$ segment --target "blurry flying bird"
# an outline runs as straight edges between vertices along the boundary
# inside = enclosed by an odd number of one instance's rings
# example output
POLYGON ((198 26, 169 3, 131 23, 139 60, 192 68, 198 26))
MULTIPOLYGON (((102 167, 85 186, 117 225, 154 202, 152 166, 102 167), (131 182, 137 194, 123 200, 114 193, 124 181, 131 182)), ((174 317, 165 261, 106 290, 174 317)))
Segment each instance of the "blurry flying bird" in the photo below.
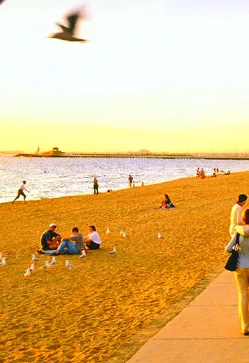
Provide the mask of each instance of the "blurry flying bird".
POLYGON ((112 251, 109 251, 109 254, 116 254, 117 250, 116 252, 116 247, 114 247, 112 251))
POLYGON ((54 38, 66 41, 88 42, 86 41, 88 40, 76 37, 75 36, 75 32, 77 23, 78 23, 80 18, 85 18, 85 12, 81 13, 83 12, 79 10, 65 16, 66 20, 67 20, 68 26, 63 25, 59 23, 55 23, 63 30, 60 32, 54 33, 49 35, 48 37, 50 38, 54 38))

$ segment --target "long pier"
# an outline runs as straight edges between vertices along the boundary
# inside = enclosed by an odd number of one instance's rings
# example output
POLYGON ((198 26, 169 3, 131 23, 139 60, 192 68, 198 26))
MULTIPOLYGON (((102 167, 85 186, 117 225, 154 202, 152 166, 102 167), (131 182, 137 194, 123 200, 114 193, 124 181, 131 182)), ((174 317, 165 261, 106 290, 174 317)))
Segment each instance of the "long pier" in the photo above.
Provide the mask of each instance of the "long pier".
POLYGON ((145 158, 152 159, 150 158, 165 159, 204 159, 227 160, 249 160, 249 154, 236 153, 232 154, 232 153, 227 154, 219 153, 214 153, 210 154, 206 153, 200 154, 201 153, 196 154, 178 153, 171 154, 169 153, 165 154, 155 153, 146 153, 148 154, 140 153, 62 153, 53 155, 34 154, 22 153, 14 155, 16 157, 33 157, 66 158, 145 158))

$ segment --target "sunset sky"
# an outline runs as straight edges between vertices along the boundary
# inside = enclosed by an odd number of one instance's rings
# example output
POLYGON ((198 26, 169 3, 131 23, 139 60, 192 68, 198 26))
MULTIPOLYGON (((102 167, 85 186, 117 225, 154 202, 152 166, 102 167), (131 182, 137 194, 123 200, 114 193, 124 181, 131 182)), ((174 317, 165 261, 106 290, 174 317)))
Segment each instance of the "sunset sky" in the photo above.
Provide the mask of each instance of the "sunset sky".
POLYGON ((87 43, 69 43, 46 37, 57 29, 55 22, 63 21, 63 15, 71 9, 84 5, 84 1, 64 0, 5 0, 0 7, 0 47, 1 51, 0 84, 0 108, 1 136, 0 151, 11 150, 35 151, 39 145, 42 152, 56 146, 65 151, 137 151, 142 149, 171 152, 230 152, 249 151, 249 65, 249 1, 245 0, 89 0, 85 3, 89 19, 81 24, 80 34, 91 41, 87 43))

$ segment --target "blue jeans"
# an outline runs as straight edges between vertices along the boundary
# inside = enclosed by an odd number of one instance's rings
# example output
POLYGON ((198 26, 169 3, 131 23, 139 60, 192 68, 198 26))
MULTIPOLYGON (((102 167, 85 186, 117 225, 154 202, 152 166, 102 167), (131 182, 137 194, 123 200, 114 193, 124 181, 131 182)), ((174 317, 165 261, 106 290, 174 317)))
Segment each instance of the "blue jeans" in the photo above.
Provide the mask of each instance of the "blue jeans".
POLYGON ((73 254, 78 254, 80 253, 77 247, 69 240, 63 240, 57 250, 60 254, 66 254, 64 253, 73 254))

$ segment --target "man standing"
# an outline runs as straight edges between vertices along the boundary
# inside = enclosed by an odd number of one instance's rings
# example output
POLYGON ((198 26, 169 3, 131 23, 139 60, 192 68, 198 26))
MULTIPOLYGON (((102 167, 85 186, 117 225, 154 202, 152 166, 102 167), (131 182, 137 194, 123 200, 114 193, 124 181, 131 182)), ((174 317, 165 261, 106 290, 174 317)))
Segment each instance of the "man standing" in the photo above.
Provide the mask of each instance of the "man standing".
POLYGON ((14 200, 20 199, 18 198, 22 195, 24 199, 24 203, 25 202, 26 196, 24 192, 24 190, 28 192, 28 190, 26 188, 26 181, 23 181, 23 182, 19 189, 18 190, 16 198, 13 200, 12 204, 16 201, 14 200))
MULTIPOLYGON (((49 225, 49 229, 42 234, 41 239, 41 245, 43 250, 45 251, 52 250, 56 250, 58 247, 61 241, 61 237, 57 232, 56 234, 55 230, 57 226, 54 222, 49 225)), ((43 253, 43 251, 38 251, 39 253, 43 253)))
POLYGON ((244 194, 240 194, 238 197, 238 201, 236 203, 232 208, 230 218, 230 233, 232 237, 235 233, 235 231, 234 229, 236 225, 238 225, 242 224, 241 215, 242 217, 242 212, 243 208, 241 208, 245 205, 247 198, 248 197, 244 194))
POLYGON ((133 178, 130 174, 128 178, 129 187, 131 188, 133 183, 133 178))

